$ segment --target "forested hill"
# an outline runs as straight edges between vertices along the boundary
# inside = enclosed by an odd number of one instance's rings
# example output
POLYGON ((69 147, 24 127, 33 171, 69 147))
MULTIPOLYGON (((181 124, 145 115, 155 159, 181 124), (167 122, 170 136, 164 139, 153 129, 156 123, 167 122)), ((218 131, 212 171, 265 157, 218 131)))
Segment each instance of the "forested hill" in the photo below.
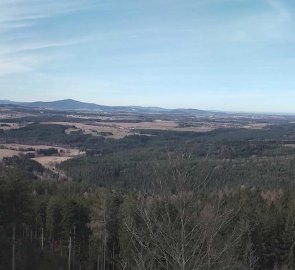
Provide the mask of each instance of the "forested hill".
POLYGON ((201 114, 218 114, 212 112, 195 109, 168 109, 157 107, 152 107, 130 106, 112 106, 100 105, 93 103, 87 103, 74 100, 70 99, 61 100, 48 102, 43 102, 39 101, 35 102, 18 102, 6 100, 0 100, 0 104, 3 105, 21 106, 25 108, 33 108, 53 110, 60 110, 64 111, 68 110, 79 111, 92 111, 113 112, 130 112, 135 113, 133 112, 146 113, 177 113, 196 114, 200 115, 201 114))

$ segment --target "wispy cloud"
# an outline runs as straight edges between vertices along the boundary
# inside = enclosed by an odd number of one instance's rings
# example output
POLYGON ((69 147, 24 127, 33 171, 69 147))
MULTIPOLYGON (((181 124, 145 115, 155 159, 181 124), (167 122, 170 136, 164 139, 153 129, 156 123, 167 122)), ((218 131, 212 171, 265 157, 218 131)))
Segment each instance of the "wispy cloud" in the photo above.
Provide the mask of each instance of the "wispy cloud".
POLYGON ((74 12, 82 9, 89 8, 96 3, 95 1, 87 0, 51 0, 47 1, 43 0, 1 0, 0 7, 0 23, 2 30, 7 30, 11 28, 22 27, 30 25, 41 19, 60 15, 62 14, 74 12))
POLYGON ((32 71, 34 68, 41 64, 42 60, 42 58, 34 56, 30 55, 32 56, 4 57, 0 57, 0 77, 9 75, 16 74, 24 73, 32 71))
POLYGON ((88 41, 90 37, 73 37, 66 39, 55 38, 54 36, 45 41, 38 31, 32 35, 31 31, 22 31, 29 30, 45 18, 49 19, 54 17, 88 8, 96 3, 91 0, 38 0, 0 0, 0 76, 5 76, 9 74, 29 72, 41 65, 50 60, 47 55, 42 55, 41 51, 52 48, 64 47, 73 45, 88 41))
POLYGON ((283 23, 286 22, 290 21, 292 17, 291 14, 287 8, 284 4, 284 1, 276 0, 267 0, 267 3, 273 8, 276 13, 278 21, 283 23))
POLYGON ((8 45, 2 46, 0 44, 0 56, 3 55, 8 55, 15 54, 23 52, 31 52, 33 51, 45 49, 59 47, 69 46, 86 42, 91 40, 91 37, 82 37, 65 40, 47 41, 38 41, 30 42, 26 43, 26 42, 19 44, 8 45))
POLYGON ((243 13, 241 17, 233 21, 229 20, 224 24, 217 25, 217 32, 216 37, 226 40, 234 42, 266 42, 280 40, 289 40, 293 38, 290 34, 290 27, 293 28, 293 18, 285 0, 257 0, 256 5, 263 5, 264 8, 260 8, 259 12, 243 13))

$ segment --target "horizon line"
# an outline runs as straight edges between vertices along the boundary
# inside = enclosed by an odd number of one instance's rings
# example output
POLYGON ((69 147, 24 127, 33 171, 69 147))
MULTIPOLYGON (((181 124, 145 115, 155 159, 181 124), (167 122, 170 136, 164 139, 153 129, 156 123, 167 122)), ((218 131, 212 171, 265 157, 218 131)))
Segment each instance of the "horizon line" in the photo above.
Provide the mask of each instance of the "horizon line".
MULTIPOLYGON (((113 105, 97 103, 95 102, 83 101, 73 98, 68 98, 49 100, 24 101, 17 101, 5 98, 0 100, 2 102, 4 101, 16 103, 35 103, 39 102, 46 103, 50 103, 62 101, 73 101, 83 103, 91 104, 100 106, 113 107, 132 107, 151 108, 155 108, 169 110, 193 110, 206 111, 214 113, 218 113, 239 114, 250 114, 271 115, 275 115, 280 116, 278 115, 284 116, 295 115, 295 112, 276 112, 266 111, 262 112, 258 111, 229 110, 207 109, 202 109, 191 107, 171 107, 148 105, 113 105)), ((14 105, 12 104, 0 104, 1 105, 14 105)))

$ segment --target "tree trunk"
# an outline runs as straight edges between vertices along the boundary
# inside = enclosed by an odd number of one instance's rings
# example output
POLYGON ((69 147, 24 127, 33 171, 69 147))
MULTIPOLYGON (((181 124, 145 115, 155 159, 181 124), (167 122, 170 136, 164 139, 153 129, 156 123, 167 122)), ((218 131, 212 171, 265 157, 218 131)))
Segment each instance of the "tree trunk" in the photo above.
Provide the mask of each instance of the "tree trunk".
POLYGON ((70 270, 71 268, 71 260, 72 246, 72 238, 71 233, 70 231, 69 242, 69 247, 68 262, 68 269, 70 270))
POLYGON ((33 230, 31 227, 30 232, 30 241, 32 245, 33 242, 33 230))
POLYGON ((16 226, 14 222, 13 226, 12 235, 12 270, 15 270, 15 249, 16 235, 15 237, 16 231, 16 226))
POLYGON ((103 246, 103 270, 107 269, 106 268, 106 250, 104 244, 103 246))
POLYGON ((75 257, 76 243, 76 225, 74 225, 74 229, 73 244, 73 251, 72 258, 75 263, 75 257))
POLYGON ((44 245, 44 229, 42 225, 41 234, 41 245, 43 251, 44 245))
POLYGON ((100 251, 98 250, 97 264, 97 270, 99 270, 100 266, 100 251))
POLYGON ((113 250, 112 254, 113 258, 113 270, 115 270, 115 253, 114 244, 113 246, 113 250))
POLYGON ((63 245, 62 236, 60 239, 60 253, 62 257, 63 255, 63 245))

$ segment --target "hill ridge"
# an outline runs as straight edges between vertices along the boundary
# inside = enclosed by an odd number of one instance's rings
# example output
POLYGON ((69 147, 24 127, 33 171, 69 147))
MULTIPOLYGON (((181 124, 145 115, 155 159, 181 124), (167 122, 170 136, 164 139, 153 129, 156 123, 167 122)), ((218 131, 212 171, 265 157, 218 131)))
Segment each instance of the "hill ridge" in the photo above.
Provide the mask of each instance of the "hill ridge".
POLYGON ((152 106, 115 106, 101 105, 94 103, 82 102, 74 99, 66 99, 51 101, 43 101, 23 102, 19 102, 8 100, 0 100, 0 105, 20 106, 23 107, 41 109, 53 110, 72 111, 95 111, 100 112, 98 111, 107 112, 126 112, 159 113, 173 113, 171 112, 178 113, 203 114, 209 114, 207 113, 213 114, 213 112, 209 111, 187 108, 189 109, 182 108, 170 109, 152 106))

